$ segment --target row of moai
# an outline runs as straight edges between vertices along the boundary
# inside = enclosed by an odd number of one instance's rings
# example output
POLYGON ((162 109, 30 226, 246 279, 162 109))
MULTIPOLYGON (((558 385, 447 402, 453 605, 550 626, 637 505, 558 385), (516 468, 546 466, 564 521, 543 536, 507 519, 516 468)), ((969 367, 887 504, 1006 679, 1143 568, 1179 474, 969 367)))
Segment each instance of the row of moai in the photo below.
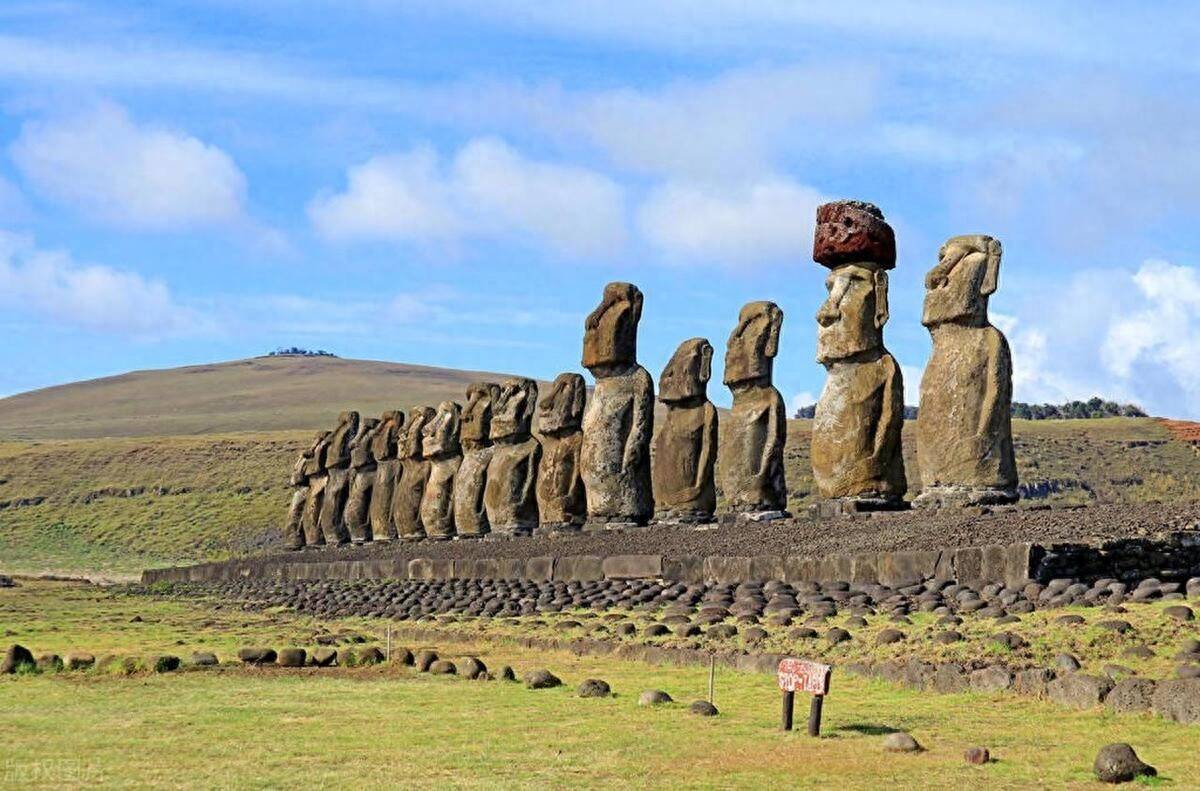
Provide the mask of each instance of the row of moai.
MULTIPOLYGON (((590 401, 581 375, 562 373, 539 401, 537 382, 524 378, 471 384, 464 407, 453 401, 363 420, 355 411, 342 413, 334 430, 321 434, 296 462, 286 534, 289 547, 350 542, 514 536, 643 526, 651 522, 709 525, 716 516, 718 455, 726 510, 735 520, 760 521, 788 517, 784 462, 787 423, 783 398, 771 382, 784 314, 767 300, 745 304, 727 344, 724 381, 734 400, 718 435, 718 412, 707 396, 714 347, 703 337, 682 342, 661 374, 658 398, 666 412, 655 433, 652 377, 637 361, 637 333, 644 298, 635 285, 611 282, 585 323, 582 362, 596 380, 590 401)), ((818 313, 818 360, 829 372, 813 421, 811 455, 819 502, 817 513, 904 509, 907 484, 902 453, 903 385, 900 367, 882 342, 888 311, 888 273, 896 263, 894 232, 877 207, 860 201, 839 201, 819 207, 813 259, 828 268, 827 298, 818 313)), ((935 347, 922 381, 917 436, 923 490, 913 504, 930 506, 1003 504, 1017 500, 1010 418, 1011 358, 1005 337, 987 321, 987 297, 996 290, 1001 248, 991 236, 954 236, 941 248, 938 264, 927 274, 923 319, 935 347)))

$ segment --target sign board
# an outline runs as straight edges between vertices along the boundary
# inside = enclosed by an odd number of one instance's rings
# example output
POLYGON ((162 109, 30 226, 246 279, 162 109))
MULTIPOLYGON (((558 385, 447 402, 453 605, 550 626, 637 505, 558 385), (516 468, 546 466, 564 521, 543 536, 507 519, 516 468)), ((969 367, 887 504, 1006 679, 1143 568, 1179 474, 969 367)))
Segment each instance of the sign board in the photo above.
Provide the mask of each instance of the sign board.
POLYGON ((828 694, 830 682, 831 666, 811 661, 792 658, 785 658, 779 662, 778 671, 778 684, 780 689, 785 692, 803 692, 818 696, 828 694))

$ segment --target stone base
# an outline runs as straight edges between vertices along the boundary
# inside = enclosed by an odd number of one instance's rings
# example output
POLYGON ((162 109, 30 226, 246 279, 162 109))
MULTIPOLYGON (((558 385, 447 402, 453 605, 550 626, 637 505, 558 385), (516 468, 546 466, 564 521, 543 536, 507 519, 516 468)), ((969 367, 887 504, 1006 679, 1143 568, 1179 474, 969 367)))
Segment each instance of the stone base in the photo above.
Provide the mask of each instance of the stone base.
POLYGON ((789 512, 782 510, 765 510, 761 511, 750 511, 737 513, 735 516, 735 523, 753 523, 773 521, 781 519, 786 519, 792 517, 789 512))
POLYGON ((541 524, 532 531, 532 535, 536 537, 546 537, 550 538, 576 535, 583 531, 584 527, 584 523, 566 522, 557 522, 555 523, 545 523, 541 524))
POLYGON ((588 522, 583 526, 583 530, 587 532, 597 532, 631 530, 642 529, 646 527, 646 523, 642 522, 627 520, 623 520, 616 518, 611 519, 601 518, 597 519, 589 518, 588 522))
POLYGON ((901 498, 893 497, 856 497, 854 498, 843 498, 820 501, 810 507, 810 516, 820 519, 884 511, 893 511, 906 510, 911 506, 901 498))
POLYGON ((537 526, 529 524, 514 524, 512 525, 492 525, 490 532, 482 536, 486 540, 505 540, 514 538, 525 537, 532 535, 537 526))
POLYGON ((447 541, 452 539, 453 537, 449 535, 442 535, 427 535, 425 540, 432 541, 447 541))
POLYGON ((1007 505, 1015 503, 1019 500, 1019 495, 1015 489, 1002 489, 991 487, 947 486, 934 486, 924 489, 920 495, 914 499, 912 505, 917 508, 968 507, 980 506, 1007 505))
POLYGON ((457 541, 462 540, 476 540, 485 538, 487 534, 479 533, 472 533, 468 534, 457 534, 453 536, 453 540, 457 541))
POLYGON ((426 536, 423 534, 417 534, 419 535, 400 536, 398 540, 408 543, 413 543, 425 540, 426 536))
POLYGON ((711 524, 715 525, 716 521, 713 512, 688 510, 667 510, 656 512, 653 522, 671 526, 682 525, 696 525, 711 524))

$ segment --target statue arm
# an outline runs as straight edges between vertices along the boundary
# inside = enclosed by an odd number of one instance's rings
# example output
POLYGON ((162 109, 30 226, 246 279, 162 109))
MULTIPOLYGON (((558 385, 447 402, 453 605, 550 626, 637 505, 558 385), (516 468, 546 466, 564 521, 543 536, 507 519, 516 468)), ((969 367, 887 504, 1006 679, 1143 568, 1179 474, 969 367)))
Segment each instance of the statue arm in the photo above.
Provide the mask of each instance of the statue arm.
POLYGON ((540 443, 535 439, 533 449, 526 459, 527 468, 523 484, 521 502, 528 502, 531 498, 536 500, 535 490, 538 472, 542 451, 540 443))
POLYGON ((1005 410, 1011 409, 1011 358, 1007 342, 1003 335, 993 328, 989 328, 987 346, 987 366, 986 385, 980 411, 976 433, 977 437, 986 438, 993 436, 999 429, 1005 410))
POLYGON ((641 370, 636 375, 640 385, 632 400, 630 431, 626 441, 623 457, 623 469, 628 469, 637 465, 641 460, 641 456, 646 453, 653 430, 653 386, 647 381, 640 381, 644 378, 648 380, 648 374, 641 370))
POLYGON ((875 428, 873 462, 878 465, 891 456, 900 437, 900 430, 892 431, 893 424, 899 422, 902 430, 904 392, 902 374, 894 359, 888 355, 886 366, 886 375, 883 385, 880 418, 875 428))
POLYGON ((715 408, 709 403, 706 407, 705 423, 702 436, 701 451, 695 474, 692 497, 696 497, 702 488, 710 465, 714 459, 718 441, 718 418, 715 408))

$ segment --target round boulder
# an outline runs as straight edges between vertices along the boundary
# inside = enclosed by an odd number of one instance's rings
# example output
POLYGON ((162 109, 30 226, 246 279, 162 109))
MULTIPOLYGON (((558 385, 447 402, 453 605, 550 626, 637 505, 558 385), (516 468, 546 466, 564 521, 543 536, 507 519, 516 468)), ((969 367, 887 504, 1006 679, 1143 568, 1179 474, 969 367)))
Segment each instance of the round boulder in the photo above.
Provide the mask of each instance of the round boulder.
POLYGON ((577 695, 582 698, 598 698, 609 697, 611 694, 611 689, 608 683, 600 679, 586 679, 577 687, 577 695))
POLYGON ((696 700, 689 707, 689 713, 699 716, 712 717, 719 714, 717 707, 708 701, 702 700, 696 700))
POLYGON ((475 657, 467 657, 458 662, 458 674, 463 677, 469 679, 475 679, 487 674, 487 667, 482 661, 475 657))
POLYGON ((511 666, 505 665, 500 668, 497 675, 500 680, 514 682, 517 680, 514 670, 511 666))
POLYGON ((179 669, 181 662, 179 656, 169 655, 155 655, 148 658, 146 663, 148 668, 157 673, 162 673, 173 672, 179 669))
POLYGON ((1110 783, 1120 783, 1132 781, 1139 776, 1156 776, 1157 772, 1155 768, 1141 761, 1131 746, 1126 743, 1114 743, 1101 748, 1096 757, 1093 767, 1094 773, 1100 781, 1110 783))
POLYGON ((66 661, 66 665, 69 670, 81 670, 91 668, 95 663, 95 658, 92 654, 81 652, 72 652, 67 655, 66 661))
POLYGON ((40 672, 47 673, 52 673, 61 671, 64 666, 63 661, 59 655, 52 653, 38 655, 36 662, 36 666, 40 672))
POLYGON ((638 705, 643 706, 652 706, 672 703, 673 700, 669 694, 661 690, 646 690, 639 695, 638 705))
POLYGON ((35 659, 32 653, 26 648, 18 644, 13 644, 7 650, 3 660, 0 664, 0 673, 9 674, 17 672, 23 666, 36 666, 35 659))
POLYGON ((538 669, 528 673, 523 677, 527 688, 532 689, 543 689, 561 686, 562 682, 559 678, 546 669, 538 669))
POLYGON ((967 749, 964 753, 964 759, 968 764, 975 765, 983 765, 988 763, 991 759, 989 750, 986 747, 976 746, 967 749))
POLYGON ((439 659, 431 664, 429 668, 429 673, 436 675, 453 675, 457 674, 457 667, 451 660, 439 659))
POLYGON ((904 633, 897 629, 891 628, 885 628, 876 635, 875 641, 877 645, 888 645, 900 642, 905 639, 904 633))
POLYGON ((439 659, 436 652, 428 649, 424 649, 419 651, 415 654, 414 661, 414 667, 420 672, 428 672, 432 664, 439 659))
POLYGON ((921 745, 916 741, 914 737, 907 733, 898 731, 886 735, 883 741, 883 749, 888 752, 917 752, 922 750, 921 745))
POLYGON ((254 647, 246 647, 238 650, 237 657, 245 664, 261 665, 272 664, 276 662, 277 656, 276 651, 270 648, 254 647))
POLYGON ((338 661, 338 651, 330 647, 320 647, 313 650, 310 656, 311 664, 316 667, 328 667, 336 665, 338 661))
POLYGON ((304 666, 307 658, 307 653, 305 649, 301 648, 286 648, 279 651, 277 659, 277 664, 282 667, 296 668, 304 666))

